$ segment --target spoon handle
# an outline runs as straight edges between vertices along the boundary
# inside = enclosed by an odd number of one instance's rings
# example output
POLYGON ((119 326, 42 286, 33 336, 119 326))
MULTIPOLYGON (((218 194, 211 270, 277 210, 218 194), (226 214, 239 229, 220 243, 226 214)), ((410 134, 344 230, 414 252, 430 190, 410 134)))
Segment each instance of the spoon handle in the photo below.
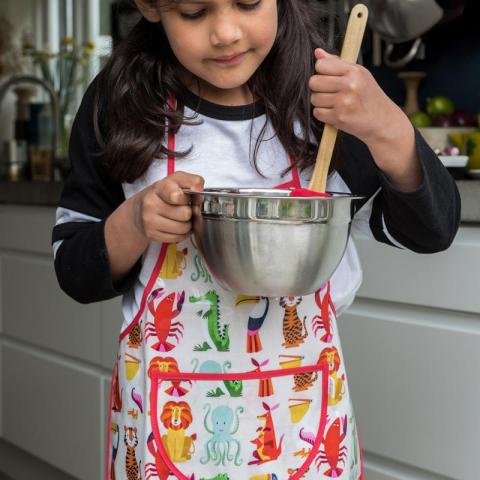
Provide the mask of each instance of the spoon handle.
MULTIPOLYGON (((356 63, 359 54, 368 17, 368 8, 363 4, 357 4, 352 8, 349 18, 340 57, 341 59, 351 63, 356 63)), ((336 128, 331 125, 325 124, 318 151, 312 178, 309 185, 309 189, 320 192, 325 192, 328 173, 338 131, 336 128)))

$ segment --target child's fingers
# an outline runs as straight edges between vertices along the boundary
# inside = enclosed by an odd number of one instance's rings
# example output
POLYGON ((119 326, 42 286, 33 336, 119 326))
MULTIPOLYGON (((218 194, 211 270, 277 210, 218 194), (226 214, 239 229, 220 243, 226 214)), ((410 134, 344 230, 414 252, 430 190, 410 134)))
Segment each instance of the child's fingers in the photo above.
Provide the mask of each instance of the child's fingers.
POLYGON ((329 53, 325 50, 321 48, 316 48, 314 51, 314 55, 316 59, 327 58, 333 56, 335 56, 329 53))
POLYGON ((331 125, 336 126, 336 120, 335 112, 333 108, 329 108, 315 107, 313 110, 313 114, 316 119, 326 124, 330 124, 331 125))
POLYGON ((332 93, 337 93, 343 88, 343 83, 338 76, 318 75, 313 75, 309 81, 309 87, 313 92, 332 93))
POLYGON ((188 205, 188 199, 177 182, 176 182, 170 178, 166 178, 153 184, 151 188, 157 196, 167 204, 178 205, 188 205))
POLYGON ((192 215, 192 210, 190 205, 175 205, 164 203, 162 206, 161 216, 176 222, 190 222, 192 215))
POLYGON ((311 98, 311 102, 314 107, 325 108, 333 108, 335 105, 335 101, 337 97, 335 93, 312 93, 311 98))
POLYGON ((184 193, 181 189, 191 189, 197 191, 203 190, 203 178, 199 176, 190 174, 183 172, 177 172, 160 181, 155 183, 152 187, 157 195, 165 202, 172 205, 188 205, 192 202, 190 196, 184 193))
POLYGON ((315 65, 315 69, 316 73, 323 75, 327 75, 338 76, 344 75, 348 72, 351 67, 349 63, 344 61, 337 56, 329 54, 321 49, 315 49, 315 56, 316 60, 315 65), (323 52, 320 55, 319 52, 323 52))
POLYGON ((165 233, 175 235, 187 235, 191 230, 191 222, 183 222, 175 221, 161 216, 152 228, 159 234, 165 233))
POLYGON ((178 171, 168 177, 176 182, 177 182, 180 188, 186 188, 191 189, 195 191, 199 191, 203 190, 204 182, 204 178, 199 175, 192 174, 182 171, 178 171))

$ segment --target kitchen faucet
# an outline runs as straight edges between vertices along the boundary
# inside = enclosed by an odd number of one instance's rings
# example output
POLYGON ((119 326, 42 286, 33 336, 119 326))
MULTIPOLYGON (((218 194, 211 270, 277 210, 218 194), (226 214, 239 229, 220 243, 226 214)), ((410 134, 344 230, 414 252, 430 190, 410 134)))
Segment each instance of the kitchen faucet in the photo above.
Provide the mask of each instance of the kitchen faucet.
POLYGON ((56 159, 59 145, 59 105, 58 98, 51 84, 33 75, 16 75, 9 79, 0 86, 0 112, 4 98, 9 88, 13 85, 27 83, 39 85, 43 87, 48 92, 50 99, 51 110, 53 119, 52 124, 52 136, 51 140, 52 156, 52 162, 56 159))

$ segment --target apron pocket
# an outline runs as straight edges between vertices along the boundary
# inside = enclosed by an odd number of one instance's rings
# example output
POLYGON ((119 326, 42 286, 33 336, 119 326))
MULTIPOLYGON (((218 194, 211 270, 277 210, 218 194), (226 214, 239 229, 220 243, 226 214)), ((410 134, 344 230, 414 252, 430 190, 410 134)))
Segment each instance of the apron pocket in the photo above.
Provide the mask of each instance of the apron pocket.
POLYGON ((326 463, 326 453, 321 450, 327 418, 328 392, 328 365, 325 361, 314 365, 291 367, 283 364, 281 369, 261 371, 217 373, 167 372, 152 367, 148 373, 151 380, 150 407, 151 433, 149 437, 148 447, 155 460, 145 466, 145 479, 156 476, 166 480, 171 473, 181 480, 290 480, 317 478, 320 465, 326 463), (310 471, 311 477, 305 474, 310 471))

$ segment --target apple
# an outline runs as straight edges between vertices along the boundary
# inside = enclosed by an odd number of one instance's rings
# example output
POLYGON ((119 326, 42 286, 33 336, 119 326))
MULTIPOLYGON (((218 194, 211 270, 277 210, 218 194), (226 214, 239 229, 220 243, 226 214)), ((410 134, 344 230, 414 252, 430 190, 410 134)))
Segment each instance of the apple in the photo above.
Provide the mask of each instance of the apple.
POLYGON ((427 112, 430 116, 443 115, 449 115, 455 112, 455 106, 452 100, 444 96, 435 96, 427 99, 427 104, 426 108, 427 112))

